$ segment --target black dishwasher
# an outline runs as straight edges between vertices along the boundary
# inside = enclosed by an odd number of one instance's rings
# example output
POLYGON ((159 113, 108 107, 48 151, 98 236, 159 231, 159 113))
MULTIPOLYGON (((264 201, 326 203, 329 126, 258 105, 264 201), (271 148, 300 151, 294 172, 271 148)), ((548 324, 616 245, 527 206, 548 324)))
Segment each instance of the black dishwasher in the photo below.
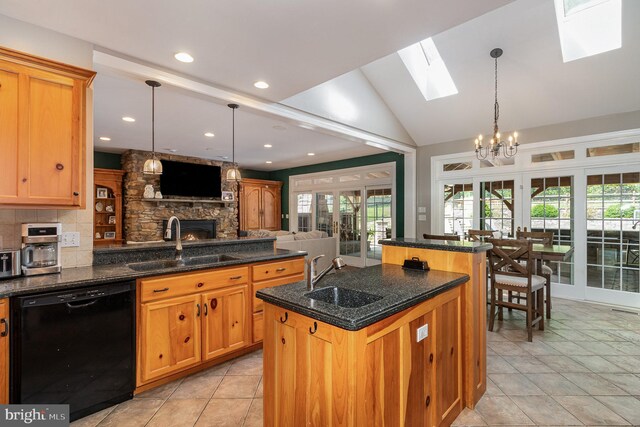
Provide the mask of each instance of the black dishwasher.
POLYGON ((14 297, 11 302, 12 313, 10 395, 10 403, 33 404, 70 404, 71 420, 76 419, 131 398, 135 385, 135 282, 129 281, 28 296, 14 297))

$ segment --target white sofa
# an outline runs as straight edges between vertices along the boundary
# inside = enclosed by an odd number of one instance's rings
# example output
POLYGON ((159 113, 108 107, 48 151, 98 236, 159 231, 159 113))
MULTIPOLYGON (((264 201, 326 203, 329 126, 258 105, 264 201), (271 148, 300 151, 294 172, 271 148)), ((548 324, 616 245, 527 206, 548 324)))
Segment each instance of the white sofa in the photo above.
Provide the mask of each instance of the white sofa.
POLYGON ((277 231, 258 230, 254 231, 249 231, 247 235, 262 236, 276 236, 276 247, 279 249, 285 249, 295 251, 304 251, 308 253, 307 260, 319 255, 325 255, 318 260, 319 271, 329 266, 331 262, 337 255, 337 246, 336 237, 328 237, 326 232, 317 231, 293 233, 285 230, 277 231))

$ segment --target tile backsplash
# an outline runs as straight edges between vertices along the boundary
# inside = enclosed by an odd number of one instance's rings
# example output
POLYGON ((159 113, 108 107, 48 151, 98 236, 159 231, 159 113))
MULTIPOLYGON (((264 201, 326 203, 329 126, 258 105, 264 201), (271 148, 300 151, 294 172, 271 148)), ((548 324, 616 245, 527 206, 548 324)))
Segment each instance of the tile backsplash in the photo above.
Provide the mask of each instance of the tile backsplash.
POLYGON ((60 222, 62 226, 62 232, 68 232, 72 231, 80 232, 80 247, 62 248, 62 267, 67 268, 92 265, 93 237, 93 212, 91 208, 93 204, 93 197, 88 197, 87 208, 83 210, 46 210, 24 209, 0 209, 0 248, 20 248, 21 242, 21 224, 37 222, 60 222))

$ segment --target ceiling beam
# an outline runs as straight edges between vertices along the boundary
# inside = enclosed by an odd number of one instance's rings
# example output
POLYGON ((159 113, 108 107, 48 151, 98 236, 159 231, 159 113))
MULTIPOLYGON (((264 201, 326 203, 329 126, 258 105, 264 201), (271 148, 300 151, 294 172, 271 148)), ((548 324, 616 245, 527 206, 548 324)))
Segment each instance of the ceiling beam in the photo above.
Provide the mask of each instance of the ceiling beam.
POLYGON ((119 57, 108 53, 94 50, 94 63, 113 70, 118 73, 140 78, 144 80, 153 79, 172 86, 217 99, 226 103, 230 102, 237 103, 252 110, 274 117, 295 123, 299 126, 308 129, 341 137, 354 142, 358 142, 384 150, 402 153, 416 153, 416 148, 401 142, 314 115, 277 103, 273 103, 234 92, 211 85, 192 80, 183 76, 119 57))

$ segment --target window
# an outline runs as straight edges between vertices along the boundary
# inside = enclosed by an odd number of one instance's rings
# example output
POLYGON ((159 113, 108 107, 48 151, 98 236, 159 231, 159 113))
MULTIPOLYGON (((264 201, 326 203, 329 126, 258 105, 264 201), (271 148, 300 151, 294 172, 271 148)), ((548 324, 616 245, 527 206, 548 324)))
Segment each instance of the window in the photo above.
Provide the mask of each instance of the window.
POLYGON ((556 161, 573 159, 575 158, 575 154, 574 150, 569 150, 567 151, 559 151, 539 154, 535 154, 531 155, 531 159, 532 163, 536 163, 556 161))
POLYGON ((465 235, 469 229, 473 228, 473 187, 471 183, 466 184, 444 184, 444 234, 452 234, 465 235))
POLYGON ((473 167, 472 166, 471 162, 457 162, 455 163, 451 163, 443 164, 443 172, 462 170, 470 169, 473 167))
POLYGON ((367 258, 381 260, 382 246, 378 244, 379 240, 392 237, 392 193, 391 188, 383 188, 379 189, 367 189, 366 208, 367 242, 367 258))
POLYGON ((458 91, 439 52, 431 38, 429 38, 398 51, 398 53, 405 66, 424 97, 427 101, 452 95, 457 94, 458 91))
POLYGON ((297 201, 296 205, 297 207, 297 232, 306 232, 312 230, 312 226, 311 222, 312 218, 312 193, 302 193, 297 195, 296 199, 297 201))
POLYGON ((481 187, 480 212, 480 228, 486 230, 501 231, 504 236, 514 237, 514 180, 504 181, 482 182, 481 187))
POLYGON ((612 145, 597 147, 591 147, 586 149, 587 157, 596 157, 614 155, 636 153, 640 153, 640 143, 636 142, 636 143, 621 144, 617 145, 612 145))
POLYGON ((507 158, 501 157, 497 157, 494 159, 490 159, 480 160, 480 168, 493 167, 509 166, 515 164, 515 157, 507 158))

